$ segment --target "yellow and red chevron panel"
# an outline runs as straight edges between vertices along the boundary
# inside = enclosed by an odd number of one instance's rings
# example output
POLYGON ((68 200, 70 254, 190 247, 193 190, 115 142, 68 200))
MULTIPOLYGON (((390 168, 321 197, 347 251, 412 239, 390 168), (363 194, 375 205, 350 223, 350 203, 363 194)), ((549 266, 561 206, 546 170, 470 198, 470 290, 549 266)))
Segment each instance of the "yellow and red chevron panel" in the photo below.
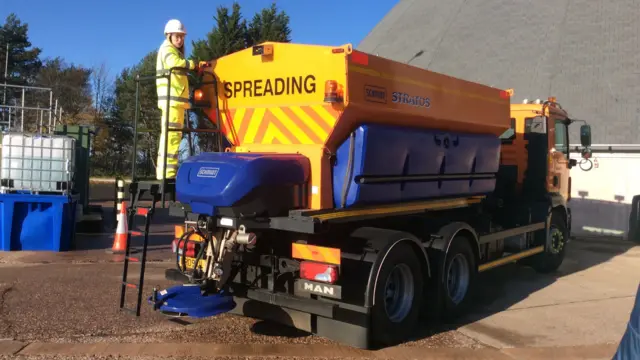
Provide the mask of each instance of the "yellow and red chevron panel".
POLYGON ((319 104, 306 106, 288 106, 257 108, 243 108, 231 109, 224 111, 223 131, 235 145, 254 144, 311 145, 321 145, 325 143, 340 116, 340 112, 336 110, 330 105, 319 104))
POLYGON ((292 246, 292 258, 297 259, 321 262, 331 264, 340 265, 341 261, 341 253, 340 249, 303 244, 293 243, 292 246))

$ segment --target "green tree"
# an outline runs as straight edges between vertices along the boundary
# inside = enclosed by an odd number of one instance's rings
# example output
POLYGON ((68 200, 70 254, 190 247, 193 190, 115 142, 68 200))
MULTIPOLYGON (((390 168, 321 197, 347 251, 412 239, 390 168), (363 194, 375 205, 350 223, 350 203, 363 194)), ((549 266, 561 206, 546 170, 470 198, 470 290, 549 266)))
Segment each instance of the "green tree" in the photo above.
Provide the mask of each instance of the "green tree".
MULTIPOLYGON (((28 25, 21 22, 15 14, 11 13, 6 19, 5 23, 0 25, 0 82, 12 85, 29 85, 33 83, 38 72, 42 64, 39 58, 41 51, 39 48, 33 47, 28 37, 28 25), (7 68, 7 75, 5 78, 5 65, 7 68), (7 57, 7 45, 8 47, 8 60, 7 57)), ((21 90, 13 87, 4 87, 0 86, 0 105, 10 105, 14 106, 20 104, 21 90)), ((0 117, 4 123, 8 121, 9 109, 5 108, 0 108, 0 117)), ((19 114, 14 111, 14 120, 19 114)))
POLYGON ((207 34, 205 39, 192 41, 193 48, 191 58, 200 61, 206 61, 220 57, 246 48, 247 28, 246 20, 243 20, 240 10, 240 5, 234 1, 230 14, 228 7, 220 6, 217 9, 217 15, 213 17, 215 24, 212 30, 207 34))
POLYGON ((102 105, 102 116, 96 117, 95 124, 99 129, 94 140, 92 156, 92 165, 91 170, 93 175, 103 176, 104 175, 118 175, 122 176, 130 174, 132 143, 132 128, 130 119, 124 119, 116 104, 117 102, 115 91, 104 95, 101 101, 102 105))
POLYGON ((21 22, 15 13, 8 15, 5 22, 0 29, 0 78, 2 82, 6 81, 11 84, 22 85, 26 85, 32 83, 35 79, 43 63, 39 58, 42 49, 32 46, 28 36, 28 24, 21 22), (9 45, 8 74, 7 79, 4 78, 4 70, 6 59, 6 50, 7 44, 9 45))
MULTIPOLYGON (((122 142, 127 141, 129 147, 132 143, 133 129, 136 107, 136 76, 145 77, 155 73, 157 51, 151 51, 140 62, 131 68, 124 69, 116 79, 113 104, 109 112, 109 116, 105 122, 112 132, 113 140, 120 142, 116 146, 118 151, 122 151, 127 158, 122 158, 117 161, 130 164, 131 149, 123 147, 122 142)), ((149 173, 149 163, 154 164, 157 157, 161 112, 157 105, 157 97, 155 81, 142 79, 139 83, 139 97, 138 138, 136 156, 141 168, 149 173)))
POLYGON ((290 42, 291 30, 289 26, 289 17, 284 11, 278 12, 274 2, 271 7, 263 9, 260 13, 256 13, 253 18, 247 29, 246 38, 246 46, 252 46, 266 41, 283 42, 290 42))
MULTIPOLYGON (((39 86, 47 87, 53 89, 53 97, 58 100, 58 107, 63 109, 63 119, 57 119, 64 123, 69 124, 86 123, 92 120, 91 114, 92 110, 92 96, 91 81, 92 69, 67 63, 64 59, 57 57, 56 58, 45 60, 44 64, 37 76, 36 81, 39 86)), ((48 94, 44 94, 40 93, 40 103, 44 103, 48 105, 48 94), (41 97, 45 95, 46 99, 41 97)))
MULTIPOLYGON (((212 30, 203 39, 191 42, 193 49, 190 58, 197 61, 209 61, 266 41, 291 42, 291 30, 289 26, 289 16, 283 11, 278 11, 275 3, 255 14, 249 24, 243 19, 239 3, 233 2, 231 10, 223 6, 218 7, 212 30)), ((208 134, 198 134, 197 143, 200 150, 205 151, 216 150, 217 140, 216 135, 208 134)), ((210 121, 200 114, 195 116, 192 121, 200 128, 210 127, 210 121)))

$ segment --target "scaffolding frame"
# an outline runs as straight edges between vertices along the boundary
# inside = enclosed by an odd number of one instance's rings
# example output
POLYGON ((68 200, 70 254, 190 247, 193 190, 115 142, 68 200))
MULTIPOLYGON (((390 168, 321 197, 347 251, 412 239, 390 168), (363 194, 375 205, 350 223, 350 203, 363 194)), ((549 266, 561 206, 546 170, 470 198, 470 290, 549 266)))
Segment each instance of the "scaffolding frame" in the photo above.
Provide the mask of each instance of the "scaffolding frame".
POLYGON ((9 84, 0 84, 6 99, 6 94, 9 89, 17 89, 21 94, 19 100, 15 99, 13 105, 8 104, 6 100, 0 103, 0 126, 6 131, 10 131, 17 127, 18 117, 19 112, 19 124, 20 132, 24 132, 25 116, 25 111, 35 111, 36 117, 37 133, 42 134, 45 127, 48 134, 52 134, 58 122, 62 123, 62 117, 63 109, 58 103, 58 99, 54 100, 52 88, 9 84), (28 91, 48 93, 49 103, 49 107, 41 107, 38 102, 34 106, 26 103, 26 96, 28 91), (46 127, 44 124, 45 118, 48 119, 46 127))

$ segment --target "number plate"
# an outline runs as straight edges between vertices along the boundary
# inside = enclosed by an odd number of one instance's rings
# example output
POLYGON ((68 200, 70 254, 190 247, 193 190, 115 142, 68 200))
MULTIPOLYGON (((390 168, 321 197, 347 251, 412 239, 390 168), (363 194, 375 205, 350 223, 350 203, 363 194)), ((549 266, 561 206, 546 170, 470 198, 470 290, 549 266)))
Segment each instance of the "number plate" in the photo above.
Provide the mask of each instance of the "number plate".
MULTIPOLYGON (((189 271, 190 270, 194 269, 195 265, 195 261, 196 259, 192 257, 186 257, 185 262, 186 267, 189 271)), ((202 259, 201 259, 198 267, 199 269, 204 270, 206 267, 206 260, 202 259)), ((182 257, 180 257, 179 264, 181 268, 182 266, 182 257)))

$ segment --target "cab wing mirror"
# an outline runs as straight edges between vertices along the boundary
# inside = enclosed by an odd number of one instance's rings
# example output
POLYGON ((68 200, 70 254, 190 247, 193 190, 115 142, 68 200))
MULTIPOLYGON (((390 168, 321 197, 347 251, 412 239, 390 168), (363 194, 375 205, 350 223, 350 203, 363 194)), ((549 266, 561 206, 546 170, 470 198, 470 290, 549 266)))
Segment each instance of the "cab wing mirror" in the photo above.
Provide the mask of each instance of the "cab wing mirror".
POLYGON ((581 145, 584 147, 590 147, 591 145, 591 130, 590 125, 580 125, 580 137, 581 145))

